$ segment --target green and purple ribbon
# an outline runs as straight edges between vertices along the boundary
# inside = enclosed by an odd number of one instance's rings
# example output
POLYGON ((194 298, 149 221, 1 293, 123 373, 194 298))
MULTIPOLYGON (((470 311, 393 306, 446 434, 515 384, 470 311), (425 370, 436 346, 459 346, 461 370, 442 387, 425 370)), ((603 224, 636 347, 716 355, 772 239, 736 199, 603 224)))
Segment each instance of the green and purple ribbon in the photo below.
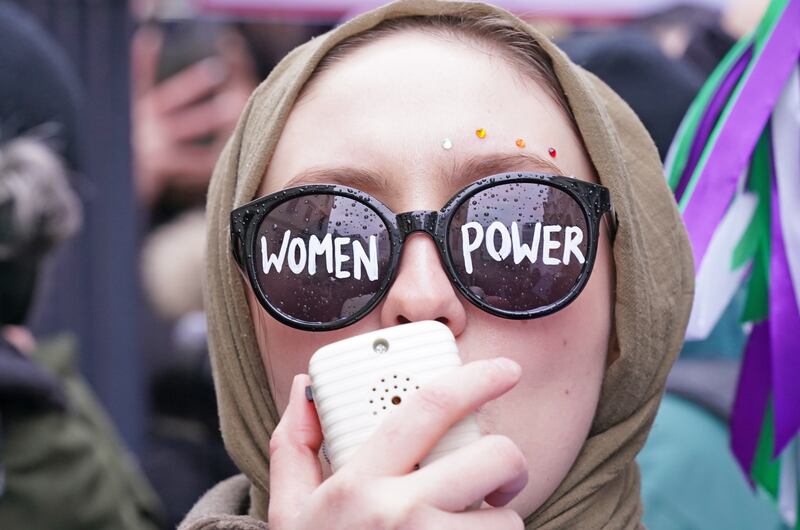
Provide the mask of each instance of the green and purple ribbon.
MULTIPOLYGON (((731 423, 731 448, 749 479, 775 497, 790 524, 800 526, 798 511, 798 433, 800 429, 800 252, 800 204, 784 199, 789 196, 800 198, 800 34, 800 0, 773 0, 755 32, 736 44, 707 81, 690 108, 675 139, 666 164, 667 177, 687 226, 698 274, 708 256, 729 251, 730 271, 748 271, 737 276, 721 270, 722 281, 741 282, 740 287, 730 283, 726 292, 744 289, 747 297, 741 320, 751 329, 744 354, 731 423), (752 215, 740 233, 722 232, 723 221, 732 211, 731 206, 740 196, 757 201, 754 209, 746 210, 752 215), (784 499, 788 491, 793 499, 784 499)), ((712 293, 719 285, 705 285, 698 281, 697 290, 712 293)), ((721 315, 721 311, 696 311, 700 314, 721 315)), ((697 297, 709 305, 714 296, 697 297)))

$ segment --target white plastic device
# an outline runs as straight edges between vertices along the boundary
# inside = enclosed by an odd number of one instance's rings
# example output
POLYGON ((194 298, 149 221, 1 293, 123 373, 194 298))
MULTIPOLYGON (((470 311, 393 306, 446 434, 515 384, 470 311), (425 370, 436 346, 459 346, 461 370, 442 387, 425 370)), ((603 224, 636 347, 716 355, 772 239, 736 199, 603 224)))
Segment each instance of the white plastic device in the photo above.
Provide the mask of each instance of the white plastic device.
MULTIPOLYGON (((374 331, 323 346, 311 357, 309 367, 313 399, 320 420, 328 456, 334 472, 341 467, 356 450, 379 426, 386 417, 405 404, 409 396, 436 376, 462 365, 455 340, 448 327, 438 321, 422 321, 374 331)), ((452 426, 420 463, 421 467, 479 438, 481 434, 473 412, 452 426)))

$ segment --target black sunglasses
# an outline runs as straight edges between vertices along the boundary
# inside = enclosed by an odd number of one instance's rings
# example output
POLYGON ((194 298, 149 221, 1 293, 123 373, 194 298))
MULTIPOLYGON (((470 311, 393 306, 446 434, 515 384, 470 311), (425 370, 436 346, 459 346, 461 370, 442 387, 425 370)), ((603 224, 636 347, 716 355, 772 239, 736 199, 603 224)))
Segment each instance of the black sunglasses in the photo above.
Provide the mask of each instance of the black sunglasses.
POLYGON ((357 189, 335 185, 306 185, 278 191, 231 211, 231 234, 234 259, 245 274, 259 302, 275 319, 295 328, 313 331, 335 330, 354 323, 369 313, 389 290, 396 274, 403 243, 410 233, 422 231, 433 237, 451 282, 471 303, 493 315, 513 319, 531 319, 557 312, 576 298, 588 281, 595 260, 601 217, 609 212, 612 239, 617 226, 608 188, 569 177, 531 173, 503 173, 480 179, 455 194, 440 211, 414 211, 396 214, 377 199, 357 189))

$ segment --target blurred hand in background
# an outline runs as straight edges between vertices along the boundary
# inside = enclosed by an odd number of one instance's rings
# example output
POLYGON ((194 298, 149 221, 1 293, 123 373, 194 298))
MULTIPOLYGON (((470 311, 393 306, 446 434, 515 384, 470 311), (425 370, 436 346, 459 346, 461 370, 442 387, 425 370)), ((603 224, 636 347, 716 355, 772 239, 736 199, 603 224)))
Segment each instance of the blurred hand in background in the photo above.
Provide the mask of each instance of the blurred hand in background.
POLYGON ((181 194, 204 195, 216 161, 236 122, 250 94, 257 84, 254 63, 242 36, 230 28, 220 32, 216 40, 216 53, 200 60, 165 79, 159 81, 159 66, 164 46, 164 33, 156 26, 143 26, 136 31, 132 44, 132 145, 135 186, 138 198, 144 206, 151 207, 167 189, 181 194))

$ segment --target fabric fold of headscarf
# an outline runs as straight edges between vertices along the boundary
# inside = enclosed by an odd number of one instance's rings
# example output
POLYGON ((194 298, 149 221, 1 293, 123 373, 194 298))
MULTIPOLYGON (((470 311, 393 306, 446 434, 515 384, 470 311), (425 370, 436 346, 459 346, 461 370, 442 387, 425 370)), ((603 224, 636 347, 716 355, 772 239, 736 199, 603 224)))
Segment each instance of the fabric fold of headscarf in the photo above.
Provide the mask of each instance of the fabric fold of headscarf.
MULTIPOLYGON (((467 18, 491 15, 502 17, 537 40, 551 59, 601 184, 610 189, 620 226, 613 246, 616 274, 614 336, 609 357, 615 361, 607 368, 591 432, 569 473, 545 503, 525 520, 526 528, 640 528, 639 474, 634 458, 644 442, 658 408, 668 372, 681 346, 693 295, 694 270, 689 244, 653 142, 631 109, 601 81, 574 64, 544 36, 506 11, 484 4, 435 0, 401 0, 362 15, 293 50, 254 92, 214 171, 208 198, 207 306, 210 344, 223 436, 229 453, 250 482, 250 516, 265 521, 269 496, 269 438, 280 418, 267 381, 246 299, 246 287, 230 255, 229 212, 254 198, 297 95, 323 56, 341 41, 389 19, 410 16, 456 15, 467 18)), ((189 528, 241 527, 223 514, 207 514, 192 523, 189 528)))

